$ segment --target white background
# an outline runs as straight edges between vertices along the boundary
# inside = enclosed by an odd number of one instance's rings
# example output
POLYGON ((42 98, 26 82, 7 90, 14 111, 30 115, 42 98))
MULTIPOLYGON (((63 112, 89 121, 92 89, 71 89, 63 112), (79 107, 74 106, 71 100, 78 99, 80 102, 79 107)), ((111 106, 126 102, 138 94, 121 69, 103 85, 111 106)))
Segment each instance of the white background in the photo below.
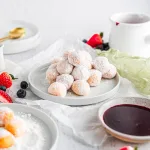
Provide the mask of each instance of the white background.
MULTIPOLYGON (((110 27, 109 17, 114 13, 127 11, 130 12, 140 12, 150 14, 150 0, 0 0, 1 4, 0 5, 0 17, 2 22, 5 19, 17 19, 26 20, 35 23, 39 28, 41 32, 42 36, 42 46, 38 49, 30 53, 31 54, 26 53, 23 55, 25 59, 33 55, 41 50, 46 48, 50 44, 51 44, 61 36, 67 33, 71 33, 81 38, 89 38, 92 34, 97 32, 104 31, 105 33, 105 39, 107 39, 110 27)), ((11 56, 12 60, 17 62, 16 57, 11 56)), ((18 56, 20 55, 15 55, 18 56)))
MULTIPOLYGON (((92 34, 97 33, 104 30, 105 35, 105 39, 107 39, 109 34, 110 25, 109 18, 113 13, 129 11, 127 12, 140 12, 150 14, 150 0, 0 0, 1 4, 0 5, 0 15, 1 21, 5 20, 24 20, 32 22, 38 26, 41 32, 42 38, 42 43, 37 49, 20 54, 12 55, 8 55, 4 57, 17 62, 30 58, 38 52, 46 48, 56 40, 60 37, 67 33, 71 33, 77 36, 82 39, 83 38, 89 38, 92 34)), ((98 148, 91 148, 82 144, 76 142, 67 136, 63 136, 64 138, 60 140, 60 143, 57 150, 98 150, 98 148)))

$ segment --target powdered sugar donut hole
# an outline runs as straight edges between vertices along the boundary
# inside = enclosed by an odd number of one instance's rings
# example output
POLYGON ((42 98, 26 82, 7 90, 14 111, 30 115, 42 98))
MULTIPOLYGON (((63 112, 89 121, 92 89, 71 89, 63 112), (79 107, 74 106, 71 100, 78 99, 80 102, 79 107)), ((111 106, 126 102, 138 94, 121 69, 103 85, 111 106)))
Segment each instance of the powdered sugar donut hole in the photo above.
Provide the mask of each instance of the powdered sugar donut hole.
POLYGON ((84 80, 77 80, 73 82, 72 87, 72 91, 76 94, 81 96, 85 96, 89 94, 90 92, 90 87, 88 83, 84 80))
POLYGON ((88 80, 86 81, 88 82, 90 86, 98 86, 100 83, 102 77, 102 73, 100 71, 93 69, 91 70, 90 71, 90 76, 88 80))
POLYGON ((57 63, 51 65, 50 66, 46 72, 46 78, 49 84, 53 84, 51 83, 55 82, 56 78, 59 74, 56 68, 57 68, 57 63))
POLYGON ((2 150, 6 150, 13 146, 15 144, 15 140, 12 134, 8 131, 3 128, 0 128, 0 149, 2 150))
POLYGON ((63 60, 59 62, 58 61, 57 67, 57 71, 61 74, 70 74, 71 73, 73 69, 73 65, 72 65, 67 61, 69 60, 63 60))
POLYGON ((79 51, 80 55, 81 55, 85 58, 84 59, 89 61, 92 62, 92 58, 90 54, 91 53, 89 53, 86 51, 79 51))
POLYGON ((102 75, 107 72, 108 72, 109 68, 109 63, 107 58, 106 57, 102 57, 98 56, 100 57, 96 57, 93 62, 93 65, 94 69, 99 70, 102 74, 102 75))
POLYGON ((48 89, 48 93, 52 95, 57 96, 65 97, 67 92, 67 89, 65 85, 59 82, 55 82, 51 84, 48 89))
POLYGON ((82 65, 82 63, 84 60, 84 56, 80 53, 76 51, 72 51, 74 52, 70 52, 68 55, 68 59, 69 63, 73 65, 73 66, 77 66, 82 65))
POLYGON ((26 130, 26 126, 24 120, 18 117, 16 117, 10 120, 5 123, 5 129, 11 133, 16 137, 20 137, 21 136, 25 133, 26 130))
POLYGON ((103 74, 103 78, 110 79, 114 78, 116 76, 117 72, 117 70, 115 66, 111 64, 109 66, 109 70, 105 73, 103 74))
POLYGON ((77 66, 79 67, 75 67, 72 72, 72 76, 73 76, 75 80, 87 80, 89 78, 90 74, 89 70, 85 67, 83 66, 77 66))
POLYGON ((55 57, 50 61, 50 65, 53 64, 57 63, 65 58, 61 57, 55 57))
POLYGON ((71 52, 76 51, 74 49, 72 50, 68 50, 64 52, 63 57, 64 59, 68 59, 68 56, 71 52))
POLYGON ((14 113, 10 108, 6 107, 0 107, 0 127, 3 127, 7 121, 8 121, 14 118, 14 113))
POLYGON ((63 74, 61 75, 56 78, 56 82, 59 82, 65 85, 68 91, 68 89, 70 89, 74 80, 73 76, 68 74, 63 74))

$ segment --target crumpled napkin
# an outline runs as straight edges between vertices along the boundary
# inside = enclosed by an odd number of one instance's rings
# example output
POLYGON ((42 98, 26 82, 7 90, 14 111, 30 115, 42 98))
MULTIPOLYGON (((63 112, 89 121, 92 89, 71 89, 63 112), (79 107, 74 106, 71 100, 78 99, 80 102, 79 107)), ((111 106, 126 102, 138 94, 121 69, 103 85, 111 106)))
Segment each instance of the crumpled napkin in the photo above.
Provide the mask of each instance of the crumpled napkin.
MULTIPOLYGON (((24 104, 38 108, 45 112, 50 116, 54 118, 62 131, 66 134, 70 135, 73 138, 82 143, 86 144, 90 146, 98 147, 102 150, 116 150, 123 146, 127 145, 127 144, 116 139, 112 137, 105 132, 98 119, 98 110, 101 105, 101 103, 93 105, 78 107, 73 107, 67 106, 60 104, 54 103, 50 101, 46 100, 40 100, 40 98, 36 96, 29 90, 27 91, 27 95, 26 99, 18 99, 15 94, 16 92, 19 88, 20 81, 25 80, 27 80, 27 76, 30 70, 35 65, 39 65, 46 62, 50 61, 51 57, 58 56, 62 55, 63 51, 66 50, 74 48, 75 49, 82 50, 86 50, 90 52, 93 57, 95 57, 96 53, 92 48, 73 37, 68 36, 64 38, 57 41, 47 49, 34 56, 34 57, 26 61, 19 64, 22 68, 23 69, 14 69, 17 70, 15 73, 19 78, 20 79, 15 81, 12 88, 8 91, 10 95, 14 97, 15 102, 24 104)), ((132 86, 132 84, 127 80, 122 78, 120 88, 118 92, 116 93, 115 97, 132 96, 137 97, 135 96, 140 96, 135 90, 132 86)), ((136 145, 131 145, 134 146, 136 145)))

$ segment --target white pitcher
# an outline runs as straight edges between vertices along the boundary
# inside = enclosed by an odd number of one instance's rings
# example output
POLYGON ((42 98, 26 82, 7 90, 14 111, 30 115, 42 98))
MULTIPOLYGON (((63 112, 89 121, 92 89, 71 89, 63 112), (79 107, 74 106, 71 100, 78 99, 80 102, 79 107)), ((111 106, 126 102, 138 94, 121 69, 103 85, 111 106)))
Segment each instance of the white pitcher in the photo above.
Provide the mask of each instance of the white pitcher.
POLYGON ((5 69, 5 65, 3 51, 3 47, 5 46, 1 45, 0 46, 0 72, 4 70, 5 69))
POLYGON ((112 26, 109 39, 109 43, 111 48, 117 49, 121 51, 129 53, 131 55, 146 57, 150 57, 150 18, 149 16, 144 14, 128 13, 117 13, 119 14, 115 14, 110 18, 112 25, 112 26))

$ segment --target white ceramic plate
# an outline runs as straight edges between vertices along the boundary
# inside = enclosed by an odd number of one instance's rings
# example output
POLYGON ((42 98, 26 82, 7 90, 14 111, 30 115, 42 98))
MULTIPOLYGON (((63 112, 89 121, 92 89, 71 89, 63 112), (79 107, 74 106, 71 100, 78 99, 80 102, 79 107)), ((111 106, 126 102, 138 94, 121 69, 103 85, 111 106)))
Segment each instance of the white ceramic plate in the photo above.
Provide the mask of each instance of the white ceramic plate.
MULTIPOLYGON (((102 125, 106 130, 109 133, 113 136, 119 139, 127 142, 136 143, 142 143, 150 141, 150 136, 135 136, 122 133, 115 130, 114 130, 105 124, 104 119, 103 121, 103 116, 105 112, 105 111, 114 106, 124 104, 129 104, 141 106, 146 107, 150 109, 150 100, 145 98, 133 97, 124 97, 120 98, 116 98, 106 102, 102 105, 101 106, 99 110, 98 116, 102 125)), ((127 117, 126 115, 125 117, 127 117)))
MULTIPOLYGON (((45 143, 42 146, 41 150, 56 150, 56 148, 59 136, 58 128, 56 124, 52 118, 51 118, 41 111, 35 108, 20 104, 6 104, 2 103, 1 102, 0 107, 8 107, 14 111, 16 115, 22 113, 23 113, 23 117, 25 115, 29 115, 30 113, 30 119, 32 119, 36 120, 36 123, 42 125, 42 132, 45 140, 43 142, 45 143)), ((34 139, 34 138, 37 139, 33 136, 36 136, 31 134, 30 136, 34 139)), ((31 133, 27 133, 25 134, 29 134, 31 133)), ((24 138, 24 142, 26 141, 24 138)), ((32 142, 30 143, 29 141, 30 145, 32 142)), ((20 149, 22 150, 22 148, 20 149)))
POLYGON ((34 24, 24 21, 14 20, 12 21, 2 21, 0 25, 0 33, 1 37, 4 37, 8 35, 9 31, 17 27, 21 27, 25 28, 26 32, 25 36, 19 39, 12 40, 8 40, 4 42, 3 41, 4 47, 4 54, 11 54, 18 53, 29 50, 38 46, 40 42, 40 34, 38 29, 34 24))
POLYGON ((87 105, 97 103, 107 99, 113 96, 117 91, 119 87, 120 83, 120 78, 118 74, 117 75, 114 79, 108 80, 102 80, 100 85, 96 87, 92 87, 91 90, 90 94, 87 96, 78 96, 72 93, 73 92, 68 92, 67 96, 65 97, 64 98, 50 95, 47 91, 49 86, 45 78, 46 71, 48 68, 50 64, 47 63, 47 64, 42 65, 34 68, 30 73, 28 77, 29 82, 30 84, 30 88, 34 94, 35 94, 43 99, 49 100, 54 102, 69 105, 77 105, 75 106, 83 105, 87 105))

